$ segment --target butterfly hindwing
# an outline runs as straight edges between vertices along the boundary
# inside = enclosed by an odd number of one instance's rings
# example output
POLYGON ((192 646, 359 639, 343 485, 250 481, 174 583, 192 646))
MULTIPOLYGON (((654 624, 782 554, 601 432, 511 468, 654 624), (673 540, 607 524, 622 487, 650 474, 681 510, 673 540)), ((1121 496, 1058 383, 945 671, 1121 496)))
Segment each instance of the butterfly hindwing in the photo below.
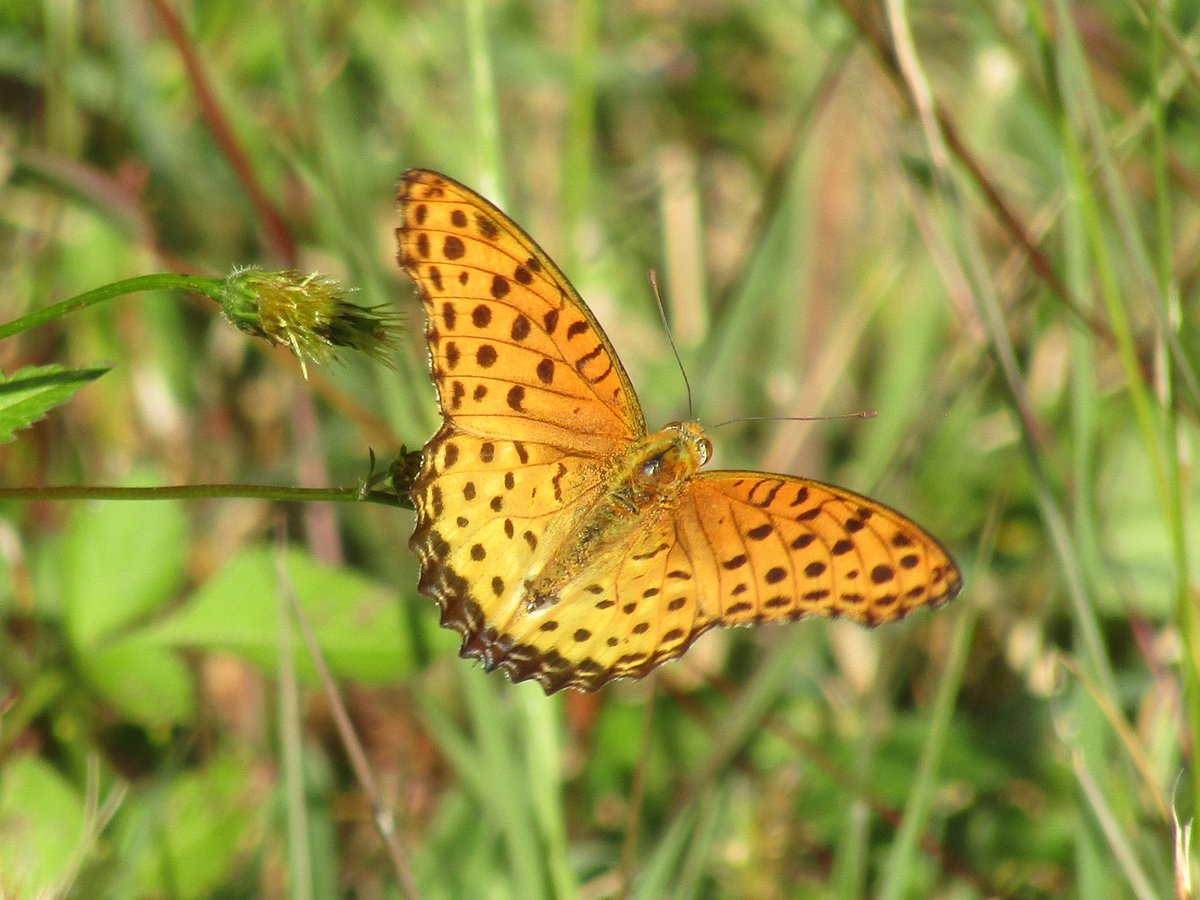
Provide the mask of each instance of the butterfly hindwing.
POLYGON ((417 510, 417 526, 409 544, 421 562, 421 591, 435 598, 442 610, 442 623, 463 635, 462 655, 481 658, 489 668, 500 663, 504 641, 514 619, 520 619, 525 605, 527 573, 537 570, 565 539, 574 508, 585 506, 602 486, 594 462, 545 445, 485 439, 464 433, 447 423, 425 448, 422 468, 411 491, 417 510))
POLYGON ((666 507, 640 521, 638 531, 620 553, 604 554, 582 565, 576 577, 562 590, 555 605, 534 611, 512 625, 511 638, 526 650, 521 670, 510 672, 516 680, 532 676, 549 691, 568 686, 591 691, 616 678, 639 678, 663 662, 683 654, 697 637, 717 623, 698 602, 708 587, 695 578, 692 557, 680 536, 672 507, 666 507))
POLYGON ((868 626, 898 620, 916 608, 937 606, 953 598, 961 586, 960 573, 942 546, 920 526, 883 504, 838 487, 795 477, 754 472, 718 471, 697 475, 689 486, 689 497, 681 503, 679 522, 696 554, 708 553, 707 572, 719 585, 717 605, 705 609, 724 625, 799 619, 810 616, 845 617, 868 626))

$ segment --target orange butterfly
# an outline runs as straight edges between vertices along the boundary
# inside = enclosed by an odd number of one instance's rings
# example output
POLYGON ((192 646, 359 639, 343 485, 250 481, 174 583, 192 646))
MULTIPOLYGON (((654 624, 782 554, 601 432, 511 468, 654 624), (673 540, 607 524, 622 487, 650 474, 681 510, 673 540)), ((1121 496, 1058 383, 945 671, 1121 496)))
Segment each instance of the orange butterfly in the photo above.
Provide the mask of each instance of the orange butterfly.
POLYGON ((514 681, 535 678, 548 694, 566 687, 593 691, 614 678, 643 676, 660 663, 680 655, 710 627, 842 615, 869 626, 898 619, 918 607, 935 607, 955 597, 962 584, 958 568, 935 539, 901 513, 844 489, 792 476, 749 471, 698 472, 713 452, 698 423, 674 423, 649 434, 636 394, 606 334, 562 272, 521 228, 491 203, 456 181, 428 170, 406 172, 400 186, 399 262, 416 283, 426 314, 430 365, 445 423, 427 445, 413 491, 418 523, 409 544, 422 563, 419 590, 439 602, 442 623, 463 635, 461 655, 507 671, 514 681))

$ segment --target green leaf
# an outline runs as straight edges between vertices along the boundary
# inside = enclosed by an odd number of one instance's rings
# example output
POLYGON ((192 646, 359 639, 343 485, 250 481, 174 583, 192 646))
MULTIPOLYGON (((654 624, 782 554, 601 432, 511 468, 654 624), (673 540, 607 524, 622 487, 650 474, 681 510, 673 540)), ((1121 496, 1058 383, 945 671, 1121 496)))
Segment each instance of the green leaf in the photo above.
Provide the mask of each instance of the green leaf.
POLYGON ((99 377, 111 369, 111 365, 99 365, 72 369, 56 365, 23 368, 8 378, 0 371, 0 443, 11 441, 18 430, 28 427, 42 418, 53 408, 64 403, 81 387, 99 377))
POLYGON ((135 503, 119 501, 96 502, 74 509, 63 551, 63 588, 66 625, 77 653, 84 656, 121 629, 165 604, 182 581, 186 550, 187 524, 182 505, 175 500, 135 503))
POLYGON ((195 711, 196 701, 191 670, 172 651, 131 639, 103 649, 87 652, 78 663, 84 675, 94 688, 126 716, 145 726, 168 725, 190 721, 195 711))
POLYGON ((52 889, 68 874, 84 830, 84 803, 74 789, 52 766, 33 756, 19 756, 5 762, 0 785, 0 895, 31 897, 58 893, 52 889))
MULTIPOLYGON (((369 681, 395 680, 413 669, 412 643, 403 622, 396 591, 345 569, 326 568, 301 551, 293 549, 286 553, 287 571, 331 668, 338 674, 369 681)), ((186 646, 237 653, 273 673, 277 670, 282 589, 276 570, 275 551, 263 548, 247 551, 231 560, 219 573, 202 586, 176 615, 146 629, 139 638, 172 646, 186 646)), ((294 644, 298 672, 310 680, 315 673, 307 652, 297 634, 294 644)))
POLYGON ((123 810, 115 838, 118 860, 126 866, 109 896, 197 898, 231 894, 219 888, 227 886, 239 846, 261 838, 263 813, 270 807, 250 781, 254 770, 232 755, 219 756, 201 770, 179 774, 166 784, 166 793, 151 792, 123 810))

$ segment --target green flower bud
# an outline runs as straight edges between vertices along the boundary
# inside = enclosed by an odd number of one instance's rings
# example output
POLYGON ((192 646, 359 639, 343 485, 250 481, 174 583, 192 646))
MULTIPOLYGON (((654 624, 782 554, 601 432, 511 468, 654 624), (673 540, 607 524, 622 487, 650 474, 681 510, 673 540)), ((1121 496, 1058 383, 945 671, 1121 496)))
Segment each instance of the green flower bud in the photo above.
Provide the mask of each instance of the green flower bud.
POLYGON ((334 279, 319 273, 301 274, 295 271, 266 272, 257 268, 234 270, 227 279, 221 292, 221 306, 228 320, 242 331, 291 348, 307 378, 306 360, 320 365, 336 358, 338 349, 344 348, 359 351, 391 367, 390 353, 397 343, 401 327, 399 314, 381 307, 368 308, 351 303, 344 298, 348 292, 334 279))

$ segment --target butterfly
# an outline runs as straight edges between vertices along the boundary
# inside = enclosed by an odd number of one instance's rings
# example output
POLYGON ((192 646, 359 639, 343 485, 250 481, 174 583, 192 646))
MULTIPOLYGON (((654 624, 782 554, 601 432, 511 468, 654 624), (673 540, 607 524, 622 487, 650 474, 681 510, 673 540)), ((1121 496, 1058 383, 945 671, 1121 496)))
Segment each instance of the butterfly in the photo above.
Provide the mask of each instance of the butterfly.
POLYGON ((935 538, 896 510, 842 488, 794 476, 753 471, 699 471, 712 455, 712 445, 696 422, 673 423, 649 433, 634 388, 601 325, 558 267, 518 225, 484 197, 443 174, 415 168, 399 184, 398 262, 416 284, 426 316, 429 362, 444 423, 427 445, 411 492, 418 518, 409 545, 420 560, 419 590, 439 603, 442 624, 462 635, 461 656, 507 672, 514 682, 534 678, 548 694, 567 687, 592 692, 614 678, 638 678, 683 652, 712 626, 798 620, 810 616, 845 617, 868 626, 893 621, 918 608, 940 606, 959 593, 961 572, 935 538))

